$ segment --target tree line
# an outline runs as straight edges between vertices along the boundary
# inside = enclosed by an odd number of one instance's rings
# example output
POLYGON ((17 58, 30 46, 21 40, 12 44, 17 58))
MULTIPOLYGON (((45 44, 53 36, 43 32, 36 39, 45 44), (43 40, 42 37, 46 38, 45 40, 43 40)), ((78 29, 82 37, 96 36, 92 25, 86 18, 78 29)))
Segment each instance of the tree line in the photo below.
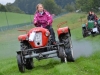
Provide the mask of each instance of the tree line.
POLYGON ((24 13, 24 12, 28 14, 34 14, 36 10, 36 5, 39 3, 43 3, 44 6, 46 10, 47 10, 52 14, 56 14, 57 15, 64 12, 72 12, 78 10, 80 10, 84 12, 92 11, 99 12, 100 10, 100 0, 15 0, 15 2, 13 4, 9 3, 8 3, 5 5, 0 4, 0 11, 6 11, 11 12, 24 13))
POLYGON ((0 12, 11 12, 20 13, 24 13, 24 11, 23 11, 19 8, 10 3, 8 3, 5 5, 0 4, 0 12))
POLYGON ((32 0, 15 0, 15 2, 11 4, 12 3, 8 3, 5 5, 0 4, 0 11, 13 12, 20 13, 24 13, 25 12, 27 14, 34 14, 36 10, 36 5, 39 3, 43 3, 44 6, 46 10, 47 10, 52 14, 56 14, 57 15, 64 12, 71 12, 76 10, 75 7, 75 0, 34 0, 36 1, 32 0))
POLYGON ((86 12, 92 11, 99 12, 100 10, 100 0, 76 0, 76 5, 77 9, 81 9, 79 10, 86 12))
POLYGON ((55 14, 58 15, 59 13, 66 12, 70 12, 75 11, 75 0, 34 0, 36 1, 32 0, 14 0, 16 1, 12 4, 18 7, 23 11, 26 13, 30 14, 34 14, 36 10, 36 5, 39 3, 43 3, 44 6, 46 10, 48 10, 51 14, 55 14))

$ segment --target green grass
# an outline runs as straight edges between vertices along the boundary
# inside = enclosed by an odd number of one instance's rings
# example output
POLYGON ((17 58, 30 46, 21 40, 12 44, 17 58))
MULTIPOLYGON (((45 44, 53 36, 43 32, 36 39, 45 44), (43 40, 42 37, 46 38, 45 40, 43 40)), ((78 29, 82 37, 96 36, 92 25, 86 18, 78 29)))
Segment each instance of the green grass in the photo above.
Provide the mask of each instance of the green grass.
POLYGON ((30 70, 26 70, 26 73, 23 74, 18 71, 18 69, 16 59, 16 51, 19 50, 19 42, 17 40, 18 35, 23 34, 25 33, 23 32, 19 32, 16 30, 20 29, 24 29, 28 30, 32 28, 34 26, 20 28, 6 31, 4 32, 0 32, 0 62, 0 75, 99 75, 100 73, 100 68, 99 70, 100 66, 99 64, 100 62, 100 48, 96 47, 100 45, 100 35, 94 37, 90 36, 86 38, 83 39, 81 30, 81 22, 80 17, 83 17, 83 22, 82 22, 83 24, 86 20, 86 16, 85 14, 72 13, 68 14, 67 14, 60 17, 56 19, 55 20, 53 24, 53 27, 56 33, 57 28, 57 24, 60 24, 58 23, 66 21, 69 22, 61 27, 65 26, 69 26, 71 28, 72 38, 77 41, 81 40, 86 41, 90 41, 88 42, 92 43, 95 53, 94 52, 91 56, 87 57, 80 57, 77 59, 76 59, 74 63, 61 63, 60 60, 55 58, 51 59, 43 60, 40 61, 34 60, 35 67, 34 69, 29 71, 30 70))
POLYGON ((99 70, 100 66, 100 63, 99 65, 100 59, 100 52, 98 52, 94 53, 92 56, 85 58, 86 57, 81 57, 78 59, 73 63, 60 63, 59 59, 50 59, 38 61, 35 61, 35 67, 34 69, 29 71, 30 70, 25 70, 27 71, 23 74, 18 71, 17 62, 16 64, 16 59, 12 59, 2 60, 2 62, 0 62, 1 66, 0 64, 0 75, 96 75, 100 74, 100 68, 99 70))
POLYGON ((31 22, 32 19, 33 21, 33 15, 21 14, 8 12, 5 14, 5 12, 0 12, 0 27, 3 26, 7 26, 9 24, 10 25, 12 25, 24 23, 31 22), (7 25, 7 20, 8 18, 8 23, 7 25), (6 16, 7 14, 7 19, 6 20, 6 16), (30 16, 31 16, 31 17, 30 18, 30 16))

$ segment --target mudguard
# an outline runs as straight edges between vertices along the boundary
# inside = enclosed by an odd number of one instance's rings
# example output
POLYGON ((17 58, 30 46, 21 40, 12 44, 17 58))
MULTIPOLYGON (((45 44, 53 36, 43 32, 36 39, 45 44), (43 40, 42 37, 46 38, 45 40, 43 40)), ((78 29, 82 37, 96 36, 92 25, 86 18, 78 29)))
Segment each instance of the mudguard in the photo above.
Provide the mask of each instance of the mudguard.
POLYGON ((25 41, 27 39, 28 35, 26 34, 18 36, 18 40, 21 41, 25 41))
POLYGON ((86 29, 86 24, 82 24, 82 29, 86 29))
POLYGON ((82 27, 86 27, 86 24, 82 24, 82 27))
POLYGON ((69 27, 62 27, 64 28, 59 28, 57 31, 59 37, 61 34, 68 33, 71 35, 69 27))

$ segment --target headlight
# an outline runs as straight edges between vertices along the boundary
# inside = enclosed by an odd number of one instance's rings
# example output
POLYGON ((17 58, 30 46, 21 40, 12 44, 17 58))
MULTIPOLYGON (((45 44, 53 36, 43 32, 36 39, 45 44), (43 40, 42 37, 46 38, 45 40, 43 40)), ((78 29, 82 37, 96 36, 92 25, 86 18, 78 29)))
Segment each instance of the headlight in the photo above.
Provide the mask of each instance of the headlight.
POLYGON ((49 36, 49 32, 47 32, 44 34, 48 37, 49 36))

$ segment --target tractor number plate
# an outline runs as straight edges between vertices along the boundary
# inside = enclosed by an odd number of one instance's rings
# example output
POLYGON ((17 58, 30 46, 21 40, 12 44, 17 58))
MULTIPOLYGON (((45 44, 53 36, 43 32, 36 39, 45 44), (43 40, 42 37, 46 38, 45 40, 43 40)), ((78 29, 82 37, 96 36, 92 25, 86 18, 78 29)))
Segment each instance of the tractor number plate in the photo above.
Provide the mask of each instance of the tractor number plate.
POLYGON ((93 28, 93 32, 98 32, 98 29, 97 28, 93 28))
POLYGON ((34 42, 36 46, 38 46, 42 45, 42 34, 43 33, 39 32, 35 34, 35 38, 34 42))
POLYGON ((42 38, 41 33, 37 33, 35 37, 35 41, 37 41, 38 42, 42 40, 41 38, 41 36, 42 38))

